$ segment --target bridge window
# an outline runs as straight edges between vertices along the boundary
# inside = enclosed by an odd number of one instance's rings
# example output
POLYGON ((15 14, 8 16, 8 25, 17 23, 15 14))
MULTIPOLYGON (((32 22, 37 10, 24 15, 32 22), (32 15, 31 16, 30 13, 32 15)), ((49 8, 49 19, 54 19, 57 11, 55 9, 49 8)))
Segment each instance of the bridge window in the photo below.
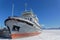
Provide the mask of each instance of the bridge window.
POLYGON ((32 21, 32 18, 24 18, 31 21, 32 21))
POLYGON ((26 17, 25 19, 27 19, 26 17))
POLYGON ((32 21, 32 18, 30 18, 30 21, 32 21))

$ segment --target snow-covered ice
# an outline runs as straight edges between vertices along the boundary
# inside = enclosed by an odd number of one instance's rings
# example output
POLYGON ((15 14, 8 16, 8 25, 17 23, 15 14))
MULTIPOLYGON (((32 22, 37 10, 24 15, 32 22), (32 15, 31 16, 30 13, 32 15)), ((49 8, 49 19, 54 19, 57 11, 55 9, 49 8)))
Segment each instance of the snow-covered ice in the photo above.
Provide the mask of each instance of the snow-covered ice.
POLYGON ((43 30, 42 34, 38 36, 41 37, 41 40, 60 40, 60 30, 43 30))
POLYGON ((43 30, 41 34, 36 36, 26 38, 22 38, 19 40, 60 40, 60 30, 43 30))
MULTIPOLYGON (((16 39, 14 40, 60 40, 60 30, 43 30, 41 34, 36 36, 29 37, 16 39)), ((13 39, 12 38, 12 40, 13 40, 13 39)))

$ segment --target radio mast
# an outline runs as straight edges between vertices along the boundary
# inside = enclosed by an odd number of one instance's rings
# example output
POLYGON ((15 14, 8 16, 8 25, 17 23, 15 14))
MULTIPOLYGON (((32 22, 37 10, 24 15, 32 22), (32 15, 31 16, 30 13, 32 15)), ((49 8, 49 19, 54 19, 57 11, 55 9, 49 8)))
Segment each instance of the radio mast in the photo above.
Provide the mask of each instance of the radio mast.
POLYGON ((25 11, 27 11, 27 3, 25 3, 25 11))
POLYGON ((14 4, 12 4, 12 18, 14 14, 14 4))

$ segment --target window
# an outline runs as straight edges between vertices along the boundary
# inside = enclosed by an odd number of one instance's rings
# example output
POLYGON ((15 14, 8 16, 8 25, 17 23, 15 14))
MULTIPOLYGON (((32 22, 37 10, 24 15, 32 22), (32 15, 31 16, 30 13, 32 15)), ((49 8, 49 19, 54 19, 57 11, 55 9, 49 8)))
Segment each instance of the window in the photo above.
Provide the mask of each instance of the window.
POLYGON ((31 21, 32 21, 32 18, 24 18, 31 21))
POLYGON ((26 17, 25 19, 27 19, 26 17))
POLYGON ((28 20, 30 20, 29 17, 28 20))
POLYGON ((32 18, 30 18, 30 21, 32 21, 32 18))
POLYGON ((15 31, 19 31, 20 27, 15 25, 13 25, 13 29, 11 30, 15 31))

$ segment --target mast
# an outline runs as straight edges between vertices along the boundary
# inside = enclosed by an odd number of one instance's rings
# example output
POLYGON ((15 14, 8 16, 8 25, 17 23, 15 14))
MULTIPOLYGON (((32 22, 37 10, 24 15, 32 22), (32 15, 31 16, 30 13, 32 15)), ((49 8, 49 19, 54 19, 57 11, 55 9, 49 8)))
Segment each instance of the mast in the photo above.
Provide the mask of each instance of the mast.
POLYGON ((14 14, 14 4, 12 4, 12 18, 14 14))
POLYGON ((27 3, 25 3, 25 11, 27 11, 27 3))

